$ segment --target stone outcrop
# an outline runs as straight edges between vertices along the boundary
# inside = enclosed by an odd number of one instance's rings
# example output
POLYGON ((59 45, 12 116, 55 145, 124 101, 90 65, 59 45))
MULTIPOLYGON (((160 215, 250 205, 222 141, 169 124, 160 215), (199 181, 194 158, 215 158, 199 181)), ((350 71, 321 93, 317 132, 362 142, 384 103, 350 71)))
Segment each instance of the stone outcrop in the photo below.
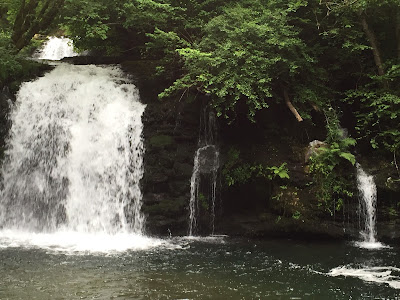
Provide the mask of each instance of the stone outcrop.
POLYGON ((189 104, 183 105, 178 113, 168 107, 171 103, 149 102, 143 118, 145 147, 145 170, 142 182, 143 200, 143 211, 147 217, 147 232, 153 234, 167 234, 171 232, 175 235, 186 235, 188 223, 188 204, 190 197, 190 180, 193 168, 193 156, 197 148, 198 130, 198 124, 194 121, 199 119, 197 110, 194 105, 189 104), (185 121, 190 116, 191 122, 185 121), (185 114, 185 118, 180 117, 185 114))
POLYGON ((143 118, 144 129, 143 134, 145 145, 144 168, 144 176, 142 180, 143 204, 142 210, 146 216, 146 230, 148 234, 161 235, 186 235, 188 228, 188 205, 190 197, 190 180, 193 169, 193 159, 198 142, 201 97, 192 97, 189 102, 185 100, 179 101, 173 99, 163 100, 158 99, 157 94, 163 90, 163 81, 154 79, 155 65, 152 61, 123 61, 120 66, 131 75, 134 82, 139 88, 142 102, 147 105, 143 118))

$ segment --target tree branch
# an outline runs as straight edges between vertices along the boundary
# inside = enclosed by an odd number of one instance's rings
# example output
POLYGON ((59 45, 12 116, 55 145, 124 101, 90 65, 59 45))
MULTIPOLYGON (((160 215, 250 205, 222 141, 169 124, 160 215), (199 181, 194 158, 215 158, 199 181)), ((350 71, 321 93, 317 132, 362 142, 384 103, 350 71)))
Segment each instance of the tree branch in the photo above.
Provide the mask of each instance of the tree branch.
POLYGON ((65 0, 48 0, 43 3, 39 12, 36 12, 36 9, 39 3, 39 0, 31 0, 26 4, 25 0, 23 0, 14 23, 14 27, 12 39, 17 51, 19 51, 23 48, 28 45, 33 36, 40 31, 50 26, 57 14, 63 6, 65 0))
POLYGON ((384 70, 382 61, 376 37, 374 32, 370 29, 364 13, 360 11, 359 14, 362 27, 366 35, 371 46, 374 58, 375 64, 378 70, 378 74, 381 76, 385 75, 385 71, 384 70))
POLYGON ((296 109, 291 102, 286 88, 284 88, 284 92, 283 90, 285 102, 288 107, 293 114, 299 122, 303 121, 302 117, 300 115, 297 111, 296 109))
POLYGON ((21 39, 31 25, 32 22, 35 17, 35 10, 38 5, 39 0, 30 0, 27 4, 25 0, 24 0, 21 3, 21 4, 15 19, 13 27, 12 41, 16 45, 18 50, 20 50, 17 45, 19 44, 21 39))

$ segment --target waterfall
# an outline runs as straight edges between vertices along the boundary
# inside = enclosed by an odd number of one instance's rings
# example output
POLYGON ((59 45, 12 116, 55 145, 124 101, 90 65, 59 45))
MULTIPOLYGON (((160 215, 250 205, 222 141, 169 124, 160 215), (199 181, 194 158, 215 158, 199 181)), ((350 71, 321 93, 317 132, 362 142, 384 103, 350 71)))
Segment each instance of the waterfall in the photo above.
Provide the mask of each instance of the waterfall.
POLYGON ((357 171, 357 185, 359 192, 359 198, 360 216, 363 228, 361 231, 362 242, 357 243, 358 246, 365 248, 380 248, 384 246, 377 241, 376 232, 376 211, 377 191, 373 176, 368 174, 362 169, 361 165, 357 163, 356 167, 357 171))
POLYGON ((199 147, 196 152, 194 158, 194 165, 191 180, 191 195, 189 203, 189 236, 192 236, 197 233, 198 225, 198 219, 201 209, 209 214, 211 233, 214 234, 215 213, 217 189, 217 181, 219 165, 219 151, 216 145, 216 118, 214 113, 205 108, 201 116, 200 121, 199 147))
POLYGON ((15 106, 11 113, 12 126, 4 165, 2 171, 4 185, 0 198, 3 214, 0 220, 1 227, 22 229, 32 231, 53 231, 62 227, 73 231, 114 233, 124 231, 142 232, 144 218, 140 212, 141 194, 139 183, 143 173, 143 142, 141 137, 142 127, 141 117, 145 106, 139 102, 139 95, 134 85, 129 83, 117 67, 107 67, 60 65, 51 72, 33 82, 24 83, 19 91, 15 106))
MULTIPOLYGON (((34 81, 22 83, 9 117, 12 123, 7 143, 7 148, 1 169, 0 184, 0 247, 39 247, 54 251, 73 252, 94 252, 107 253, 132 249, 143 249, 163 245, 164 241, 143 236, 145 218, 141 212, 142 196, 139 183, 143 175, 143 162, 142 117, 145 107, 140 101, 137 89, 117 66, 98 67, 93 65, 81 66, 56 63, 55 69, 34 81)), ((47 59, 52 52, 63 53, 52 47, 45 46, 38 55, 47 59)), ((58 47, 62 49, 71 48, 68 39, 59 39, 58 47)))
POLYGON ((143 175, 143 164, 142 115, 146 106, 140 102, 138 91, 117 66, 98 67, 93 65, 81 66, 58 64, 55 69, 34 81, 22 84, 9 116, 12 124, 7 142, 7 148, 1 169, 0 196, 0 246, 30 245, 77 251, 120 251, 154 246, 163 242, 143 236, 144 217, 141 212, 142 196, 139 183, 143 175))
POLYGON ((71 39, 63 37, 50 37, 44 44, 42 48, 39 52, 35 53, 34 57, 39 59, 54 60, 59 60, 65 57, 71 57, 79 55, 74 51, 73 46, 73 42, 71 39))

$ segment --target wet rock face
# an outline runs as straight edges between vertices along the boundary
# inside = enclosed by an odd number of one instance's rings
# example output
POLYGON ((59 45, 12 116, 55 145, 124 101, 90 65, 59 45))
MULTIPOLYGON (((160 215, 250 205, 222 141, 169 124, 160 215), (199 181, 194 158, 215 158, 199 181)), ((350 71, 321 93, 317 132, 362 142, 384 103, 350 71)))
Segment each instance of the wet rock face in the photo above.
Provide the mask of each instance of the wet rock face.
POLYGON ((199 110, 197 102, 191 103, 183 103, 175 108, 169 101, 162 102, 157 99, 142 99, 147 105, 143 118, 144 128, 145 154, 144 158, 145 164, 144 176, 142 181, 143 201, 143 211, 146 215, 146 229, 148 234, 175 235, 186 235, 188 228, 188 204, 190 197, 190 180, 193 169, 193 159, 198 143, 199 110))
POLYGON ((146 217, 146 234, 161 235, 186 235, 188 228, 188 205, 190 197, 190 180, 193 168, 193 159, 198 143, 200 103, 200 97, 192 97, 189 102, 185 99, 158 99, 158 94, 171 83, 165 83, 162 79, 153 77, 158 61, 134 60, 126 60, 119 58, 122 69, 130 75, 133 81, 140 91, 141 101, 147 105, 142 119, 143 123, 143 135, 145 148, 144 159, 144 175, 141 181, 141 188, 143 195, 143 204, 142 209, 146 217))
POLYGON ((215 146, 213 145, 208 145, 198 150, 200 151, 199 156, 199 164, 201 167, 199 171, 203 174, 209 174, 217 171, 219 165, 218 158, 218 152, 215 146))

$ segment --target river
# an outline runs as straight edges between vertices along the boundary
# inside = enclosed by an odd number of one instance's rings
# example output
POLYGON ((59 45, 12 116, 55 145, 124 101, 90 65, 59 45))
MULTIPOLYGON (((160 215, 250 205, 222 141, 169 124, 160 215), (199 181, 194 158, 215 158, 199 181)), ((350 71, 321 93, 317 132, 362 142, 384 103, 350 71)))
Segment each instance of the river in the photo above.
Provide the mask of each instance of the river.
POLYGON ((50 246, 41 248, 32 246, 22 247, 2 240, 0 246, 0 299, 6 299, 399 299, 400 279, 400 269, 395 268, 398 264, 399 248, 387 248, 376 251, 359 248, 350 243, 338 242, 311 243, 288 240, 247 240, 224 237, 212 238, 173 238, 159 241, 141 250, 112 251, 106 252, 71 251, 50 246), (349 276, 339 275, 345 273, 349 276))

